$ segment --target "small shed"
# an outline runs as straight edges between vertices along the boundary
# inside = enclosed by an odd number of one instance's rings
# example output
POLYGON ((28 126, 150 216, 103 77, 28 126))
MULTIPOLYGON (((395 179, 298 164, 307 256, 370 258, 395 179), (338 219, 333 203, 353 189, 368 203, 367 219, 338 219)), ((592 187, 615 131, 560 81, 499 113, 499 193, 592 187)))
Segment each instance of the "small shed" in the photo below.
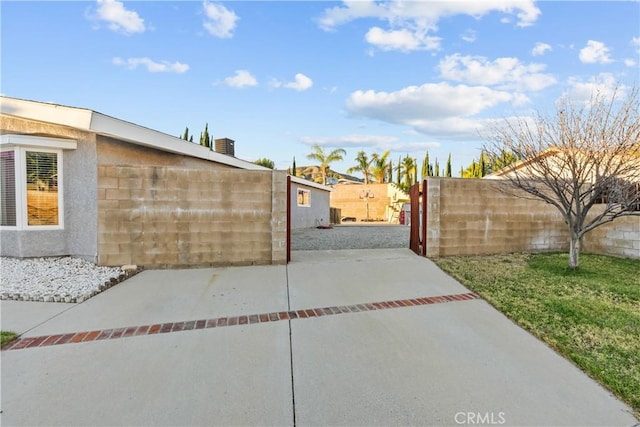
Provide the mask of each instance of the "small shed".
POLYGON ((300 178, 291 176, 291 193, 289 202, 291 207, 291 229, 299 229, 330 225, 330 196, 332 188, 300 178))

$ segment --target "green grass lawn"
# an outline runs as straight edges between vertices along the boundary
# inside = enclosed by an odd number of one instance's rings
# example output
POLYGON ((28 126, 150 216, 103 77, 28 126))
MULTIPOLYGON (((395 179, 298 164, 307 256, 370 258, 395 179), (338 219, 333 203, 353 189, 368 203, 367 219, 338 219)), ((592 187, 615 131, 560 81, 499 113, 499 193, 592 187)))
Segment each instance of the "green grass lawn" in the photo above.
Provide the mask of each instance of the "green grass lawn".
POLYGON ((0 331, 0 346, 3 346, 4 344, 9 342, 14 339, 17 335, 16 333, 9 331, 0 331))
POLYGON ((482 297, 503 313, 548 344, 633 407, 637 417, 640 413, 640 261, 587 254, 581 254, 579 270, 571 271, 568 267, 568 254, 505 255, 442 258, 433 260, 445 271, 482 297))

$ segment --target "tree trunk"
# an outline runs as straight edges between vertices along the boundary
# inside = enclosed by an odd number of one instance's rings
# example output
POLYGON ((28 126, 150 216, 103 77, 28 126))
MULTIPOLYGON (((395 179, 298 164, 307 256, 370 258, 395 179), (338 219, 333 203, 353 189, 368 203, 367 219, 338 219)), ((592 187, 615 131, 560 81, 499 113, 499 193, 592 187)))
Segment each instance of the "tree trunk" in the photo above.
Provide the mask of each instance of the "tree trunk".
POLYGON ((575 237, 572 232, 570 243, 569 262, 569 267, 572 269, 576 269, 579 265, 580 243, 580 238, 576 236, 575 237))

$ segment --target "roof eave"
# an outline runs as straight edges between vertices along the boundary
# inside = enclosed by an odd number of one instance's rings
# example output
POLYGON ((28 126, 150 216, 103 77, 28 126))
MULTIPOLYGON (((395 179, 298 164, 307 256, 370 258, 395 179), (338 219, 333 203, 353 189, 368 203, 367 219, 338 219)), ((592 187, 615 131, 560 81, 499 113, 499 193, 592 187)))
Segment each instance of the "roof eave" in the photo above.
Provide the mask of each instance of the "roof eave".
POLYGON ((244 160, 218 153, 206 147, 191 143, 174 136, 100 113, 87 109, 8 97, 0 97, 0 112, 9 115, 49 123, 57 124, 106 136, 155 149, 202 159, 238 168, 253 170, 268 170, 270 169, 244 160))

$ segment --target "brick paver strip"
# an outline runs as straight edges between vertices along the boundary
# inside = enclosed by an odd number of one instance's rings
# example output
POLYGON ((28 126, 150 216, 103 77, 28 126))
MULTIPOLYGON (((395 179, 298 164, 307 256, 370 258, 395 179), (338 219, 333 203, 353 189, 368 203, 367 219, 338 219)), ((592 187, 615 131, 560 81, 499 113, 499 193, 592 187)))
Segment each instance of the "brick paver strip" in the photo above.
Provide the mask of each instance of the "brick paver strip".
POLYGON ((363 312, 443 303, 460 302, 481 298, 474 293, 460 294, 398 300, 330 307, 267 313, 185 321, 111 329, 89 331, 33 337, 19 338, 5 345, 2 350, 14 350, 37 347, 44 347, 65 344, 132 337, 162 333, 169 333, 200 329, 252 324, 337 315, 355 312, 363 312))

